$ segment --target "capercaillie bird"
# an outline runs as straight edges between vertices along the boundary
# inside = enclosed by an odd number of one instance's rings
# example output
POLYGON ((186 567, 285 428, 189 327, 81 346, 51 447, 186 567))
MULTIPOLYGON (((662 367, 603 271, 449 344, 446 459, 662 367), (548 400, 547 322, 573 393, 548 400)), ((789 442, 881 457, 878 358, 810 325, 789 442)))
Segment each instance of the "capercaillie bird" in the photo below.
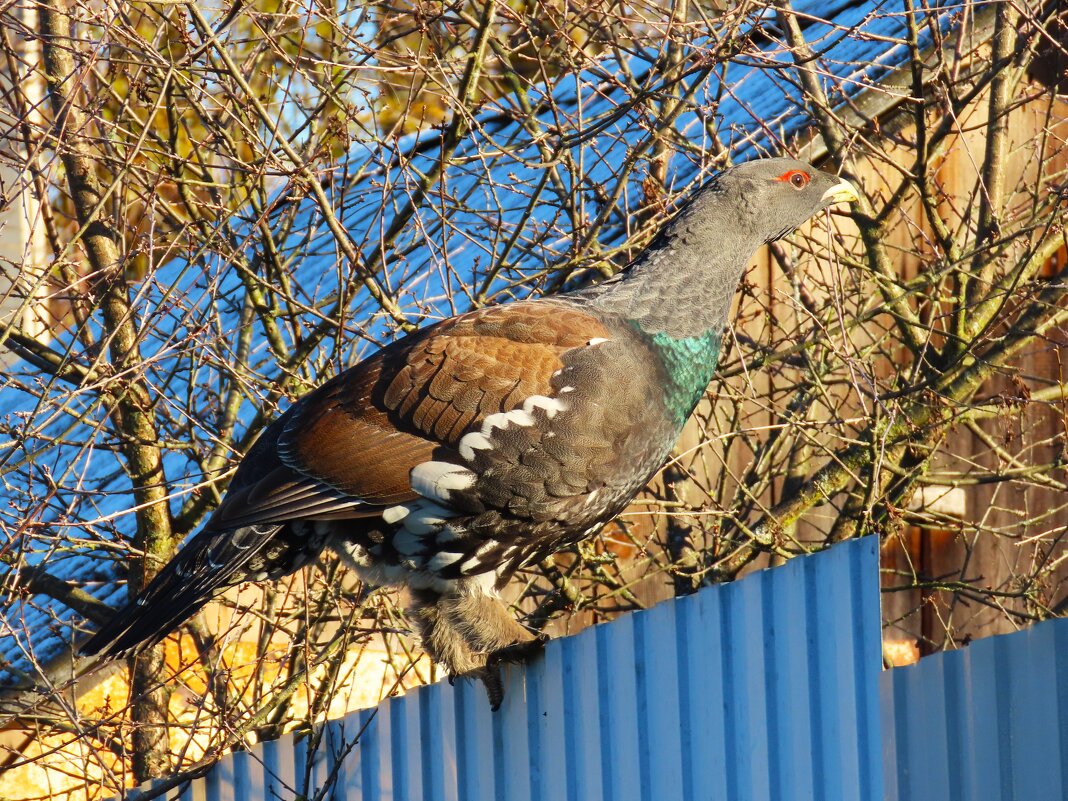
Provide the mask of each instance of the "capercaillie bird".
POLYGON ((389 345, 310 392, 267 427, 240 463, 224 498, 207 523, 141 593, 81 647, 81 654, 117 657, 162 639, 223 589, 241 582, 280 579, 332 548, 370 585, 408 585, 412 614, 429 655, 452 674, 482 677, 496 709, 502 696, 497 657, 541 644, 510 613, 496 595, 516 571, 594 534, 625 507, 664 463, 713 375, 735 286, 753 253, 834 203, 857 199, 850 183, 789 158, 749 161, 725 171, 693 196, 630 267, 603 283, 560 295, 475 310, 431 325, 389 345))

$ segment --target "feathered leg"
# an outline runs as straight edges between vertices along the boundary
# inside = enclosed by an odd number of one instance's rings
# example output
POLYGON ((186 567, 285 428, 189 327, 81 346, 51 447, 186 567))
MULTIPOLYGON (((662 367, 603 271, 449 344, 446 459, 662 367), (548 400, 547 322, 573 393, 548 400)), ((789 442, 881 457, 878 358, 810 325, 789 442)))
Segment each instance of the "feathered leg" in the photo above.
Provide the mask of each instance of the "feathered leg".
POLYGON ((494 596, 482 592, 480 588, 462 587, 459 592, 443 595, 438 604, 453 625, 475 653, 489 654, 509 646, 535 640, 534 635, 519 623, 501 601, 494 596))
POLYGON ((413 591, 413 603, 409 610, 415 622, 424 647, 434 662, 446 668, 451 683, 457 677, 477 678, 482 681, 487 691, 492 709, 498 709, 503 698, 503 686, 499 672, 496 668, 487 668, 486 655, 473 652, 467 641, 454 626, 440 605, 442 594, 429 590, 413 591))
POLYGON ((487 670, 497 671, 499 664, 525 662, 543 650, 548 637, 542 634, 535 635, 519 623, 508 609, 497 597, 483 593, 477 588, 473 591, 464 592, 457 596, 448 596, 442 599, 448 615, 453 624, 475 652, 485 654, 487 670))
POLYGON ((413 592, 414 602, 409 611, 414 619, 424 647, 434 661, 447 669, 451 677, 456 677, 476 673, 485 663, 485 657, 472 651, 467 642, 455 628, 439 604, 442 595, 429 591, 413 592))
POLYGON ((543 647, 545 639, 534 635, 518 623, 501 601, 472 583, 462 582, 442 593, 426 590, 414 594, 415 602, 412 610, 419 626, 424 646, 435 661, 445 666, 452 676, 466 676, 480 679, 486 687, 492 709, 498 709, 503 699, 503 685, 499 668, 500 662, 525 660, 543 647))

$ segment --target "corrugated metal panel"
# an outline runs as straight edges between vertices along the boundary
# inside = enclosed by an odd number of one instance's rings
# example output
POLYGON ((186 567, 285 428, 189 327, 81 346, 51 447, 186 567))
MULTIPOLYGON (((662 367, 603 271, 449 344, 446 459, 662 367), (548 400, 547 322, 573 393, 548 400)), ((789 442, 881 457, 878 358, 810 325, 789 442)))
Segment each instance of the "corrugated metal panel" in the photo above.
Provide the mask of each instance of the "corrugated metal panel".
POLYGON ((1058 801, 1068 798, 1068 619, 1042 623, 1022 632, 980 640, 963 649, 927 657, 915 665, 886 672, 881 681, 884 734, 886 742, 887 801, 925 801, 932 798, 953 801, 1058 801))
POLYGON ((880 630, 876 540, 868 538, 644 611, 548 644, 544 657, 508 671, 505 703, 499 713, 491 713, 481 687, 469 682, 428 686, 324 726, 318 748, 289 737, 225 759, 209 775, 187 787, 181 799, 211 801, 311 797, 330 786, 324 797, 353 800, 514 801, 670 801, 674 799, 729 799, 733 801, 853 801, 879 798, 883 782, 878 693, 880 630))

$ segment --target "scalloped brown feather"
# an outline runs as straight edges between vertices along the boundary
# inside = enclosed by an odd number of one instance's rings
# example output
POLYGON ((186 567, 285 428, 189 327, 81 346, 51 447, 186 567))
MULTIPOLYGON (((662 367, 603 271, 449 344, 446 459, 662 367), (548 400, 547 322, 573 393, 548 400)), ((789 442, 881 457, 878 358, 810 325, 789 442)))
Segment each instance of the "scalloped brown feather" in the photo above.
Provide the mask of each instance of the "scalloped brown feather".
POLYGON ((559 303, 539 301, 478 310, 439 323, 387 347, 307 395, 263 435, 242 463, 228 493, 207 524, 211 530, 283 520, 358 518, 381 513, 383 508, 415 499, 408 477, 413 467, 434 458, 463 463, 455 449, 461 436, 480 427, 488 415, 520 408, 527 397, 552 393, 553 375, 564 366, 562 354, 608 334, 602 322, 582 310, 559 303))

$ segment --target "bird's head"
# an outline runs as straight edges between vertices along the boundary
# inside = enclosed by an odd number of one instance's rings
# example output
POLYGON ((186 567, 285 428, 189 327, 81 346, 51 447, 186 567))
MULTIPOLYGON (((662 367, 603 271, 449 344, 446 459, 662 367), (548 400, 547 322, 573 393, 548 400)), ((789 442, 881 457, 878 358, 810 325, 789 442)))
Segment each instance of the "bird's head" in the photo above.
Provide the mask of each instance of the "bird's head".
POLYGON ((856 188, 843 178, 821 171, 804 162, 789 158, 770 158, 744 162, 727 170, 717 178, 715 194, 728 201, 728 207, 739 215, 736 222, 766 242, 781 238, 795 229, 821 210, 838 203, 855 201, 859 198, 856 188))
POLYGON ((665 333, 678 340, 713 333, 717 337, 728 314, 738 279, 752 256, 763 244, 785 236, 814 215, 835 203, 858 200, 857 190, 847 181, 788 157, 753 160, 730 168, 688 199, 636 260, 616 277, 578 293, 601 308, 622 315, 649 333, 665 333))

